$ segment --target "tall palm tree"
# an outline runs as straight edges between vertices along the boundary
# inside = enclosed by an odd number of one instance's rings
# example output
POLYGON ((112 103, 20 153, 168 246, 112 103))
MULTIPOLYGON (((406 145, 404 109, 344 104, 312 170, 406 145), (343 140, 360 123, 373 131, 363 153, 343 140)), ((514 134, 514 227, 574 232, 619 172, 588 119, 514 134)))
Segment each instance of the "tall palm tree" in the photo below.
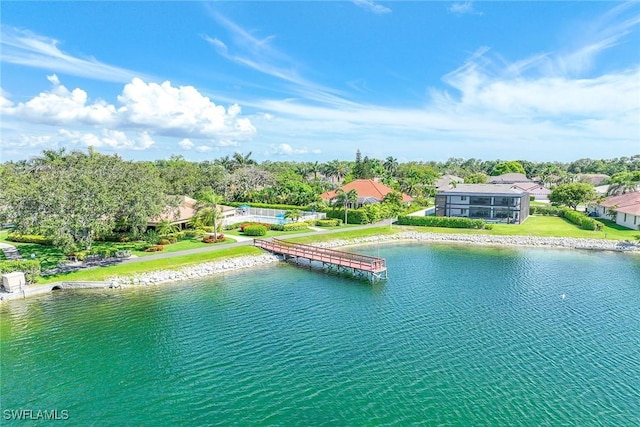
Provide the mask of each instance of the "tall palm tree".
POLYGON ((397 159, 391 156, 390 156, 385 159, 383 166, 386 172, 392 177, 397 173, 398 169, 398 164, 397 159))
POLYGON ((233 157, 233 161, 234 163, 237 167, 241 167, 251 165, 256 165, 257 163, 255 160, 251 159, 252 152, 248 152, 245 156, 241 153, 237 152, 235 152, 232 157, 233 157))
POLYGON ((218 228, 217 221, 221 218, 221 213, 218 206, 222 201, 222 197, 214 193, 210 188, 199 193, 196 197, 195 213, 199 221, 204 225, 213 225, 214 233, 214 241, 217 241, 217 236, 218 228))
POLYGON ((619 195, 633 192, 637 191, 640 187, 640 173, 633 174, 631 173, 620 173, 622 174, 617 174, 611 179, 609 187, 606 194, 610 196, 615 195, 619 195))
POLYGON ((354 189, 350 190, 347 192, 341 188, 336 191, 336 204, 342 204, 344 209, 344 224, 347 224, 347 212, 349 204, 353 204, 357 203, 358 197, 358 192, 354 189))

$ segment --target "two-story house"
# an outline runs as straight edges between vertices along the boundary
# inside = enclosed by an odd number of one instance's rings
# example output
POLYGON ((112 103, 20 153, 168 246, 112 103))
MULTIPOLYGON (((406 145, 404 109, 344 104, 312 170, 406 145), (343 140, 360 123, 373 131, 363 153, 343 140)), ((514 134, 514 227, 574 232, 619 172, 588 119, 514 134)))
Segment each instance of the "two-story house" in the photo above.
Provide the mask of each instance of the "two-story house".
POLYGON ((510 184, 459 184, 454 188, 438 192, 436 196, 436 216, 463 217, 484 219, 490 221, 495 221, 511 223, 523 223, 529 215, 530 194, 526 191, 515 188, 510 184))

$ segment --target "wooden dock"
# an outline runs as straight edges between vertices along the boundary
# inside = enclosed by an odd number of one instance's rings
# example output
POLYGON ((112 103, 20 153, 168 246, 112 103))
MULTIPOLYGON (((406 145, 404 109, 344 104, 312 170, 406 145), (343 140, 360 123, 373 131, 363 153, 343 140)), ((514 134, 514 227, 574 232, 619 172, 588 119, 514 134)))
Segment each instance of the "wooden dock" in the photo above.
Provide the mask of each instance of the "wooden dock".
POLYGON ((306 259, 309 263, 316 262, 322 263, 322 266, 336 267, 339 270, 344 269, 352 271, 355 274, 366 274, 372 279, 382 279, 387 277, 387 273, 386 262, 384 258, 369 256, 339 250, 323 248, 310 245, 288 242, 274 238, 269 240, 259 239, 254 239, 254 246, 264 249, 273 253, 282 255, 285 260, 291 259, 297 262, 300 259, 306 259))

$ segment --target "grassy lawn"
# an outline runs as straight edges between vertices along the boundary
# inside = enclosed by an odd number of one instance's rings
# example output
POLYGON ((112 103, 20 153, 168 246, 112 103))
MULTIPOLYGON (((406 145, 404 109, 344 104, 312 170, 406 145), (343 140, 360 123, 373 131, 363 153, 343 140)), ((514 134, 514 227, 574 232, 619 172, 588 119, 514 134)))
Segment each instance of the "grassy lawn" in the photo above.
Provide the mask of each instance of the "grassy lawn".
POLYGON ((495 224, 493 230, 481 230, 461 229, 430 227, 406 227, 404 228, 419 231, 439 233, 476 234, 501 235, 514 235, 548 237, 566 237, 599 239, 626 240, 635 240, 635 236, 640 235, 640 232, 622 227, 608 220, 601 220, 605 225, 602 231, 591 231, 581 229, 574 224, 562 218, 550 216, 529 216, 527 220, 522 224, 495 224))
POLYGON ((394 234, 400 231, 404 231, 404 229, 394 226, 391 228, 387 226, 373 228, 345 230, 340 232, 321 234, 317 234, 289 239, 285 240, 298 243, 309 243, 343 239, 347 240, 355 238, 390 234, 394 234))
POLYGON ((229 248, 216 251, 206 252, 161 259, 122 264, 82 270, 75 272, 47 276, 39 279, 38 284, 44 284, 61 281, 80 281, 84 280, 101 281, 117 276, 127 276, 151 271, 171 269, 173 270, 192 265, 205 262, 214 261, 218 259, 225 258, 249 255, 259 255, 265 252, 252 246, 243 246, 241 247, 229 248))
MULTIPOLYGON (((23 258, 30 259, 32 254, 40 261, 42 270, 45 270, 57 267, 61 263, 67 260, 65 254, 55 247, 29 243, 22 243, 6 241, 7 232, 3 230, 0 234, 0 240, 13 245, 18 249, 23 258)), ((142 242, 94 242, 93 246, 95 249, 106 248, 115 248, 119 250, 130 250, 132 254, 141 257, 157 254, 159 252, 147 252, 139 250, 146 243, 142 242)), ((177 252, 185 250, 211 246, 212 244, 203 243, 200 239, 191 238, 182 240, 176 243, 164 246, 162 253, 173 252, 177 252)), ((229 237, 223 242, 216 243, 216 245, 222 245, 236 242, 233 238, 229 237)))

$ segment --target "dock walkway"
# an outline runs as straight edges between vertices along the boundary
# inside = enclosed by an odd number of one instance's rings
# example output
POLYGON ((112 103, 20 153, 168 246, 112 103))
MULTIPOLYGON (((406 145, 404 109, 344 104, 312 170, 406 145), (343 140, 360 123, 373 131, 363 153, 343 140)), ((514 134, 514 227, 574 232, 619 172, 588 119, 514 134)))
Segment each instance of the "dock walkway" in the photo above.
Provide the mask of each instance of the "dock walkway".
POLYGON ((386 278, 387 273, 386 260, 383 258, 364 255, 339 250, 323 248, 310 245, 289 242, 273 238, 269 240, 263 239, 254 239, 254 246, 264 249, 273 253, 282 255, 286 259, 293 259, 296 261, 300 258, 308 260, 310 262, 320 262, 324 266, 334 266, 340 269, 349 269, 355 273, 364 273, 370 275, 370 279, 381 278, 386 278))

